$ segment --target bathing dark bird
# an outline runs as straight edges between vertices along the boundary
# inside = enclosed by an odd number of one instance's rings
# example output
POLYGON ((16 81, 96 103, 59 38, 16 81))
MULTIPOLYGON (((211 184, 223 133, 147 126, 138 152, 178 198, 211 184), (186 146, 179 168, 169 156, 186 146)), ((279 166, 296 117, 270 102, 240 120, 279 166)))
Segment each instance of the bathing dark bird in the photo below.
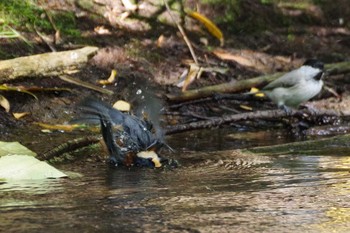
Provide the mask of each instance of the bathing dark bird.
POLYGON ((100 124, 102 136, 108 150, 110 156, 109 161, 111 165, 116 166, 124 165, 128 167, 132 166, 147 167, 161 167, 163 163, 168 163, 167 159, 158 156, 158 152, 165 144, 163 140, 152 131, 152 123, 144 119, 119 111, 106 103, 94 98, 87 98, 79 104, 78 108, 81 112, 81 115, 75 121, 87 123, 98 123, 100 124))

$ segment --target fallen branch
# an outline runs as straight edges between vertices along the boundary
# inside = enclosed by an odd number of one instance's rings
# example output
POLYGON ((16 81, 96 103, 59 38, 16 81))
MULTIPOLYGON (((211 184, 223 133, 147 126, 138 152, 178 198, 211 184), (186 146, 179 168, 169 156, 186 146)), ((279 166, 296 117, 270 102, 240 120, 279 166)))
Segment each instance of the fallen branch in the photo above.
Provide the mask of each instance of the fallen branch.
POLYGON ((7 82, 18 78, 27 77, 35 77, 56 76, 71 73, 87 63, 88 60, 97 52, 98 48, 96 47, 84 47, 84 48, 73 50, 60 52, 56 52, 40 54, 29 56, 21 57, 8 60, 0 61, 0 83, 7 82))
POLYGON ((43 160, 49 160, 62 155, 65 153, 68 153, 81 148, 94 144, 98 143, 100 141, 100 137, 94 136, 90 136, 88 137, 80 138, 71 140, 58 146, 57 147, 37 156, 38 159, 43 160))
MULTIPOLYGON (((253 87, 258 87, 268 83, 278 78, 284 74, 282 73, 275 73, 275 74, 259 76, 254 78, 245 80, 237 81, 233 81, 226 83, 215 85, 205 87, 193 90, 186 91, 181 93, 177 95, 173 95, 169 94, 167 96, 170 101, 177 102, 188 101, 211 96, 217 93, 235 93, 243 91, 248 90, 253 87)), ((325 67, 326 72, 330 75, 334 75, 348 73, 350 72, 350 62, 340 62, 342 63, 327 64, 325 67)))
POLYGON ((282 75, 282 73, 277 73, 272 75, 265 75, 250 79, 238 81, 233 81, 226 83, 215 85, 205 87, 193 90, 183 92, 178 95, 174 95, 168 94, 167 96, 170 101, 177 102, 188 101, 211 96, 217 93, 234 93, 246 90, 252 87, 261 85, 266 84, 276 79, 282 75))
MULTIPOLYGON (((186 124, 181 124, 173 126, 170 126, 165 129, 165 132, 167 135, 186 131, 191 130, 209 128, 218 127, 218 126, 230 123, 235 122, 246 120, 255 120, 259 119, 270 120, 281 119, 279 118, 286 117, 299 116, 304 113, 304 112, 300 111, 294 110, 287 114, 284 110, 278 110, 270 110, 251 112, 236 114, 227 115, 220 117, 213 117, 212 119, 194 122, 186 124)), ((340 114, 332 110, 319 110, 311 115, 313 116, 340 116, 340 114)), ((310 114, 309 112, 305 112, 306 113, 310 114)))

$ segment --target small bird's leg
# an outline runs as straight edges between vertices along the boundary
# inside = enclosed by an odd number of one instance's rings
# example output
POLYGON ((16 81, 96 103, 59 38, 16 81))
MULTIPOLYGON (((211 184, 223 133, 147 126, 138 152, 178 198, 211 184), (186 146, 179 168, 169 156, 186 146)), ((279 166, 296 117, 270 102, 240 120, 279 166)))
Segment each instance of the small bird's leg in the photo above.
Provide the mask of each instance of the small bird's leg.
POLYGON ((283 104, 284 105, 280 105, 279 108, 283 110, 284 112, 285 110, 285 112, 289 117, 291 115, 292 111, 292 109, 283 104))

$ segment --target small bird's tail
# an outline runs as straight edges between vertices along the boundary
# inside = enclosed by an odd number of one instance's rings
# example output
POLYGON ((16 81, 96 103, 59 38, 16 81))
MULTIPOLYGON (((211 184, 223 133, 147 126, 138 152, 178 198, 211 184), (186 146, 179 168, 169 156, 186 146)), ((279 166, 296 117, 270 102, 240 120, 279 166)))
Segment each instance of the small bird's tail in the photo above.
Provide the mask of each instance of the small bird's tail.
POLYGON ((101 117, 100 118, 101 130, 104 142, 105 142, 107 148, 110 155, 109 162, 113 164, 113 165, 117 164, 121 164, 125 161, 125 156, 117 145, 113 134, 112 128, 112 124, 110 120, 106 120, 105 118, 101 117))
POLYGON ((122 112, 115 109, 103 102, 90 97, 85 99, 78 105, 78 109, 80 110, 81 114, 78 118, 74 119, 73 122, 81 122, 89 124, 100 124, 102 136, 107 148, 110 155, 110 162, 114 164, 120 164, 124 162, 125 157, 116 143, 113 131, 113 125, 122 123, 125 117, 122 112))
POLYGON ((103 118, 110 121, 115 124, 119 124, 121 125, 125 119, 125 117, 123 113, 118 110, 113 108, 109 105, 97 99, 90 97, 88 97, 81 102, 79 103, 77 108, 79 109, 81 115, 77 118, 72 121, 77 122, 82 122, 90 124, 98 124, 100 123, 100 119, 103 118))

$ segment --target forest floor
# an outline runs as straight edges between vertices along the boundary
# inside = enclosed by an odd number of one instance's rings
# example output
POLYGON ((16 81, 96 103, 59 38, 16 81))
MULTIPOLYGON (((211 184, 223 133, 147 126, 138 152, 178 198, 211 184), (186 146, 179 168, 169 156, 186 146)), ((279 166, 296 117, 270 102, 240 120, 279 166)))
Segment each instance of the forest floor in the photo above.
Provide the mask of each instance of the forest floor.
MULTIPOLYGON (((74 115, 75 104, 87 96, 93 95, 111 102, 121 99, 127 101, 137 108, 142 102, 136 95, 137 90, 145 88, 160 98, 166 108, 163 119, 166 124, 184 123, 229 113, 276 108, 269 101, 239 102, 213 99, 200 104, 190 104, 180 108, 172 108, 173 103, 166 98, 168 94, 176 95, 182 91, 178 86, 180 77, 190 66, 193 60, 188 47, 165 8, 150 1, 142 2, 135 11, 128 9, 118 1, 101 0, 97 1, 50 1, 41 5, 47 12, 71 12, 75 17, 75 26, 80 32, 79 36, 57 35, 57 31, 46 32, 47 40, 35 32, 20 32, 31 44, 19 39, 0 39, 1 53, 0 60, 52 51, 47 42, 53 40, 53 46, 58 52, 90 45, 99 47, 98 52, 80 72, 71 76, 95 84, 102 79, 107 79, 113 69, 117 71, 117 80, 114 84, 104 86, 115 93, 110 97, 85 88, 64 82, 56 77, 37 78, 33 77, 14 81, 6 84, 17 86, 65 87, 71 91, 36 92, 37 100, 24 93, 12 92, 1 93, 10 101, 11 112, 31 112, 19 120, 14 120, 8 114, 5 122, 1 122, 3 131, 2 139, 15 138, 8 130, 7 125, 23 126, 35 122, 42 122, 52 124, 62 124, 68 122, 74 115)), ((202 73, 200 79, 193 80, 188 89, 252 78, 261 75, 290 70, 300 65, 306 58, 317 58, 327 63, 333 63, 349 60, 350 48, 350 31, 347 26, 349 18, 346 6, 347 1, 343 1, 336 9, 313 5, 304 9, 292 9, 275 5, 265 5, 257 1, 249 0, 239 5, 234 22, 217 24, 224 33, 225 43, 222 47, 219 41, 206 31, 199 22, 185 15, 184 27, 193 46, 199 63, 207 67, 216 68, 202 73)), ((342 109, 350 109, 348 101, 341 102, 340 95, 344 101, 348 99, 349 82, 345 80, 346 74, 325 78, 326 88, 316 99, 320 103, 326 99, 328 105, 340 103, 342 109)), ((201 4, 201 13, 214 21, 225 8, 224 4, 212 6, 201 4)), ((185 7, 195 7, 190 0, 185 7)), ((175 19, 182 17, 174 11, 175 19)))

